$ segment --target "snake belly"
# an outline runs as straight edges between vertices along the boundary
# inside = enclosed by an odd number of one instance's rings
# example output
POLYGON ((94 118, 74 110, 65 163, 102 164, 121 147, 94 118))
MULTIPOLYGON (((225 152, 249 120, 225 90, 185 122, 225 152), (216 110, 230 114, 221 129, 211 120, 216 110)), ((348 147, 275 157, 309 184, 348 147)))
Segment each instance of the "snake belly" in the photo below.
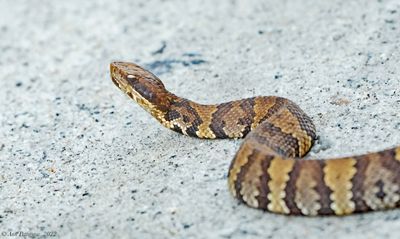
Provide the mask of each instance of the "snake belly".
POLYGON ((115 85, 147 111, 163 125, 168 128, 183 134, 199 138, 213 139, 220 138, 244 138, 243 142, 230 165, 228 177, 228 186, 234 196, 249 206, 276 213, 313 216, 318 215, 345 215, 355 213, 400 207, 400 147, 362 155, 331 159, 319 159, 305 160, 301 158, 310 150, 316 137, 315 126, 309 117, 293 102, 285 98, 273 96, 248 98, 214 105, 204 105, 176 96, 167 90, 161 80, 150 72, 133 63, 115 62, 110 65, 111 78, 115 85))

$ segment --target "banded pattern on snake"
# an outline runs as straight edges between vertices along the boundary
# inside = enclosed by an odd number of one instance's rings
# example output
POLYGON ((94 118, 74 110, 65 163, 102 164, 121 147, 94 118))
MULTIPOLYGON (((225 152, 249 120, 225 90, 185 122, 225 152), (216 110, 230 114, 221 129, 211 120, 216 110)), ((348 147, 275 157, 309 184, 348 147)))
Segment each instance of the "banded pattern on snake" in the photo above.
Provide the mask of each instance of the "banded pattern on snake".
POLYGON ((220 138, 244 138, 243 142, 230 165, 228 183, 231 193, 241 201, 252 207, 276 213, 313 216, 318 215, 343 215, 361 212, 400 207, 400 147, 378 152, 357 156, 332 159, 321 159, 305 160, 301 159, 310 149, 316 137, 315 126, 309 117, 293 102, 284 98, 274 96, 249 98, 215 105, 203 105, 177 96, 168 91, 158 77, 134 63, 116 62, 110 64, 111 78, 115 85, 146 110, 164 126, 180 133, 194 137, 211 139, 220 138))

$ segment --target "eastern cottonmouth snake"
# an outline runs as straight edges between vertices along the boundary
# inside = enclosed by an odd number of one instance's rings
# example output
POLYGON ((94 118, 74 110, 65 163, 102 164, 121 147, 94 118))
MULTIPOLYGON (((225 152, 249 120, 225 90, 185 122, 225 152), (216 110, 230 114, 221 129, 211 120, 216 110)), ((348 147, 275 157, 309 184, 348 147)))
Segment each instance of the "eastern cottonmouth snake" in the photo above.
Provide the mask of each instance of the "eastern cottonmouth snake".
POLYGON ((341 215, 400 207, 400 147, 364 155, 333 159, 309 160, 300 159, 310 150, 316 136, 314 123, 294 102, 284 98, 274 96, 249 98, 215 105, 203 105, 177 96, 167 91, 160 79, 148 71, 133 63, 115 62, 110 65, 112 82, 147 111, 163 125, 168 128, 183 134, 200 138, 245 138, 230 166, 228 180, 229 188, 233 195, 250 206, 277 213, 304 215, 341 215))

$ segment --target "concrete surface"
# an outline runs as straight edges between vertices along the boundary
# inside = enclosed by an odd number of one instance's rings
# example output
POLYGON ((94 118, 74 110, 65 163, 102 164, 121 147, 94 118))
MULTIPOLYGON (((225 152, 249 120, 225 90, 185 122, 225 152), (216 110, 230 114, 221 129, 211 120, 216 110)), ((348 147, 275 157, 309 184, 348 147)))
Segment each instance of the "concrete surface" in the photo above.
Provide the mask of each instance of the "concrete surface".
POLYGON ((396 0, 274 1, 63 1, 14 1, 0 0, 0 232, 3 239, 19 236, 43 238, 59 237, 66 238, 335 238, 400 238, 400 210, 344 217, 310 218, 280 216, 251 209, 233 199, 227 189, 227 168, 241 141, 227 140, 205 141, 183 136, 163 128, 144 111, 117 90, 109 79, 108 64, 114 60, 133 61, 147 66, 161 77, 169 89, 177 94, 205 103, 219 102, 257 95, 280 95, 298 102, 315 121, 320 138, 310 157, 328 157, 358 154, 387 148, 400 144, 400 90, 400 2, 396 0))

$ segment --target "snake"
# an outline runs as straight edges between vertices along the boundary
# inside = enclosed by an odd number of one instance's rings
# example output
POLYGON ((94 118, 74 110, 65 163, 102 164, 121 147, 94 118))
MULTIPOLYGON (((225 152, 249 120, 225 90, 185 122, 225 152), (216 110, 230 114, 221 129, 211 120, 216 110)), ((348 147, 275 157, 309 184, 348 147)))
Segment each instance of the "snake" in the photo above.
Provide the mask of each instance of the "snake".
POLYGON ((233 196, 243 203, 251 207, 278 214, 311 216, 328 215, 335 215, 339 216, 370 211, 392 209, 400 206, 400 146, 385 150, 355 156, 323 159, 304 159, 316 140, 316 128, 310 117, 296 104, 290 100, 279 96, 261 96, 243 99, 217 104, 201 104, 178 96, 168 91, 161 80, 151 72, 134 63, 126 62, 111 62, 110 73, 113 83, 129 97, 135 101, 165 127, 182 134, 204 139, 233 139, 244 138, 229 167, 228 178, 228 187, 233 196))

